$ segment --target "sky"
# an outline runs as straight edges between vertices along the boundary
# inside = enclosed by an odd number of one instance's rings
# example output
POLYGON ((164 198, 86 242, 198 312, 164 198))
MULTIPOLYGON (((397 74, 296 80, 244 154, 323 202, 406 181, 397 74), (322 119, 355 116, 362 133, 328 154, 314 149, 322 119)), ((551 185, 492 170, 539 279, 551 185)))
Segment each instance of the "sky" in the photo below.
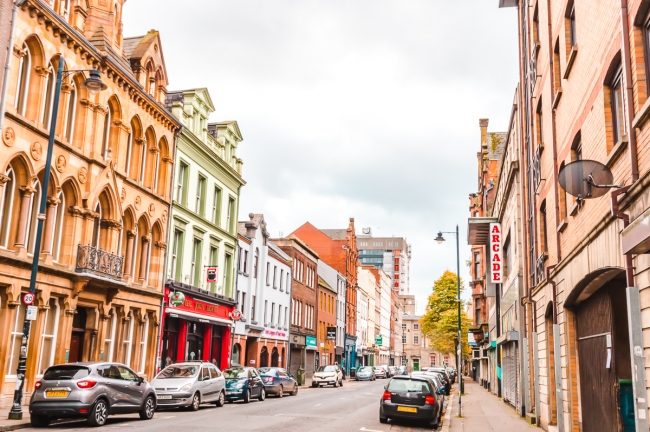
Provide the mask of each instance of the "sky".
MULTIPOLYGON (((434 240, 438 231, 454 231, 459 224, 461 277, 469 282, 467 234, 468 195, 477 189, 477 153, 480 149, 479 118, 490 118, 490 132, 507 130, 518 74, 516 8, 498 9, 498 0, 170 0, 129 0, 124 4, 124 37, 141 35, 152 29, 160 30, 169 83, 168 90, 208 87, 216 110, 210 121, 237 120, 244 139, 236 153, 244 161, 243 174, 247 184, 242 190, 239 214, 242 221, 252 212, 263 213, 271 236, 288 235, 307 220, 319 228, 347 228, 350 217, 354 217, 358 235, 363 227, 371 227, 374 237, 405 237, 412 246, 411 285, 419 313, 423 312, 434 281, 447 269, 456 271, 454 235, 445 235, 448 241, 439 246, 434 240)), ((467 282, 463 298, 470 298, 467 282)))

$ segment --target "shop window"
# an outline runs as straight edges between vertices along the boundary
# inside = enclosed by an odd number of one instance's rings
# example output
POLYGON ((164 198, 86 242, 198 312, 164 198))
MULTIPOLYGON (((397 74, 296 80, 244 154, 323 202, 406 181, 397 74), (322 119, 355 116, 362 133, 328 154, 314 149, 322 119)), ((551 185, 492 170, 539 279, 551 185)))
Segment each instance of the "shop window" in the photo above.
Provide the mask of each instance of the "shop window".
POLYGON ((21 343, 23 335, 23 326, 26 309, 25 305, 22 304, 15 308, 15 312, 14 322, 12 323, 10 337, 10 347, 8 365, 6 372, 8 377, 9 376, 15 377, 16 370, 18 365, 21 343))
POLYGON ((145 374, 145 369, 147 354, 148 333, 149 329, 149 319, 147 314, 145 312, 144 318, 144 322, 141 326, 142 328, 140 344, 140 350, 141 356, 140 360, 138 374, 145 374))
POLYGON ((100 358, 101 361, 113 361, 114 345, 117 321, 115 312, 112 308, 110 314, 110 319, 106 323, 107 327, 106 332, 107 337, 105 338, 104 345, 104 349, 100 358))
POLYGON ((40 358, 38 371, 38 375, 42 375, 46 369, 54 364, 54 359, 56 343, 56 338, 58 326, 59 310, 58 302, 56 298, 51 298, 48 304, 49 308, 44 311, 45 314, 43 332, 42 332, 40 348, 39 352, 40 358))
POLYGON ((130 312, 129 315, 123 318, 122 325, 122 329, 121 334, 123 339, 122 344, 121 363, 126 365, 130 365, 131 361, 133 334, 134 318, 130 312))

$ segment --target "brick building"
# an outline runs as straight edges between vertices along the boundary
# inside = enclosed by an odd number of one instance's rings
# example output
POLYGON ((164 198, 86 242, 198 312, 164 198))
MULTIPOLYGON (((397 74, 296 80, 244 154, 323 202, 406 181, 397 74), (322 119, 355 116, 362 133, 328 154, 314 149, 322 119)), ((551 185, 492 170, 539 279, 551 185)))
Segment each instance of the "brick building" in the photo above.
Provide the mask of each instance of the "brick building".
MULTIPOLYGON (((336 289, 329 285, 320 275, 318 278, 318 288, 317 292, 318 304, 318 315, 317 339, 318 347, 317 362, 318 366, 334 364, 336 339, 329 339, 328 334, 330 329, 336 329, 336 304, 337 294, 336 289)), ((334 331, 334 338, 336 334, 334 331)))
POLYGON ((359 265, 359 259, 354 222, 354 218, 350 218, 348 229, 328 229, 320 230, 307 222, 292 233, 292 235, 301 239, 319 254, 320 259, 346 276, 347 280, 346 297, 346 334, 344 363, 346 375, 349 375, 350 368, 357 366, 357 349, 356 345, 357 315, 356 307, 357 303, 357 269, 359 265))
POLYGON ((271 241, 292 259, 292 277, 290 319, 290 333, 289 337, 290 347, 289 370, 293 375, 298 376, 298 369, 304 369, 306 378, 305 384, 310 384, 315 369, 318 350, 317 336, 318 310, 317 286, 318 282, 318 265, 319 255, 302 241, 296 237, 291 236, 287 238, 275 239, 271 241))

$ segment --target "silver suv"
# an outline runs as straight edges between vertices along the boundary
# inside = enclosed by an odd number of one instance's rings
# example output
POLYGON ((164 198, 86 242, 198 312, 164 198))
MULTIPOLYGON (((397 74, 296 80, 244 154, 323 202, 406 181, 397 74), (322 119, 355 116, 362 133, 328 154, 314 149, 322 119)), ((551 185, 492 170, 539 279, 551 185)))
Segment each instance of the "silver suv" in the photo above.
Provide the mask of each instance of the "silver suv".
POLYGON ((225 378, 219 369, 211 363, 197 361, 172 364, 163 369, 152 381, 152 385, 156 391, 159 407, 189 407, 194 411, 198 410, 201 403, 212 403, 221 408, 225 402, 225 378))
POLYGON ((52 366, 47 369, 40 381, 36 382, 34 391, 31 397, 29 408, 32 427, 46 427, 53 419, 70 418, 86 418, 88 423, 93 426, 101 426, 106 423, 108 415, 117 414, 139 413, 141 419, 146 420, 153 418, 157 403, 155 391, 145 380, 123 364, 102 362, 88 362, 52 366))

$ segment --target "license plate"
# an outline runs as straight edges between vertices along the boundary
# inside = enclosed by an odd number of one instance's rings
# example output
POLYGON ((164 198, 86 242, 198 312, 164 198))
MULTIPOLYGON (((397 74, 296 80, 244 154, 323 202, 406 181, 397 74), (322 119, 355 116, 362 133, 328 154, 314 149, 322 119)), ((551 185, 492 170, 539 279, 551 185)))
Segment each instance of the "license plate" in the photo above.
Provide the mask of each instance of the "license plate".
POLYGON ((413 407, 398 406, 396 410, 402 412, 417 413, 417 408, 413 407))
POLYGON ((157 398, 161 400, 165 400, 172 399, 172 395, 158 395, 157 398))
POLYGON ((45 391, 45 396, 49 398, 64 398, 68 396, 69 395, 69 391, 62 390, 58 390, 54 391, 55 390, 45 391))

